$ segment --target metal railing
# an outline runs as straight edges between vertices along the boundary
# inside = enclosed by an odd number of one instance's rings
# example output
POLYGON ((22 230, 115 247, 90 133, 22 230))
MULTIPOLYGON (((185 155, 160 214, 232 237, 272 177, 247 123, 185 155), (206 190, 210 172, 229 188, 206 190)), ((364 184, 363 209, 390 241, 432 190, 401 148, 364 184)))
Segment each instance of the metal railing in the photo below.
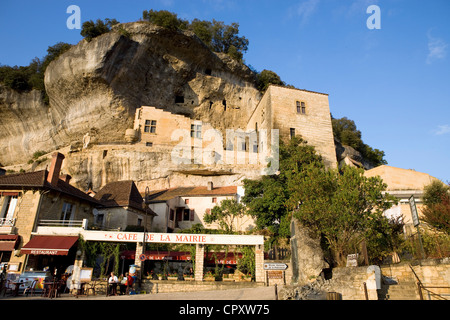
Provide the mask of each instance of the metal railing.
POLYGON ((38 226, 47 227, 70 227, 81 228, 85 226, 86 224, 86 219, 84 220, 51 220, 41 219, 39 222, 38 226))
POLYGON ((415 272, 411 265, 409 265, 414 275, 417 280, 417 284, 419 296, 420 300, 424 300, 423 291, 427 291, 429 295, 439 300, 449 300, 440 294, 433 292, 428 289, 450 289, 450 287, 446 286, 424 286, 418 276, 415 272))

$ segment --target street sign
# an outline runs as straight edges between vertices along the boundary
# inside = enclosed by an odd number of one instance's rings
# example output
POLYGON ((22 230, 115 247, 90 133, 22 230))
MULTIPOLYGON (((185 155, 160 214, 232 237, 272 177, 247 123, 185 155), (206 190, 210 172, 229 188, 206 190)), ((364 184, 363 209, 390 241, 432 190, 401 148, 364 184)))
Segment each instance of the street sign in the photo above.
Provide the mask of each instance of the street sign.
POLYGON ((139 257, 140 262, 141 261, 145 261, 147 258, 145 254, 141 254, 139 257))
POLYGON ((412 217, 414 227, 417 227, 420 223, 419 219, 415 202, 414 195, 412 195, 409 199, 409 201, 412 217))
POLYGON ((285 270, 289 267, 286 264, 282 263, 264 263, 264 270, 285 270))

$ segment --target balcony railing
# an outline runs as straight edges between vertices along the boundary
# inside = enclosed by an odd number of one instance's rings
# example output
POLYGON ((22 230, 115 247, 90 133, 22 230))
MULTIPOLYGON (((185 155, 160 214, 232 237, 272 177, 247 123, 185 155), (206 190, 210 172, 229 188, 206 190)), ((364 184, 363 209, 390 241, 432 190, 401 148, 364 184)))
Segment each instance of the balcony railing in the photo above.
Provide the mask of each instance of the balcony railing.
POLYGON ((47 220, 41 219, 38 224, 38 227, 63 227, 82 228, 87 228, 87 219, 79 220, 47 220))

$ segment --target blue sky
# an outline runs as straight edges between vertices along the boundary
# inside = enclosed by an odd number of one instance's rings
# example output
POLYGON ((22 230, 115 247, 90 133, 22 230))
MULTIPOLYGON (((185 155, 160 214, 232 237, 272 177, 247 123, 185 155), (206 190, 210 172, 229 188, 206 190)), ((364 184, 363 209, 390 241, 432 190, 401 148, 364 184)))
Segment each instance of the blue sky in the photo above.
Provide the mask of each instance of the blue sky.
POLYGON ((258 70, 268 69, 277 72, 285 82, 299 88, 328 93, 331 112, 335 118, 347 117, 355 121, 365 143, 385 151, 388 165, 427 173, 444 181, 450 181, 450 0, 305 0, 299 1, 237 0, 173 0, 87 1, 65 0, 18 1, 2 0, 0 4, 0 63, 6 65, 28 65, 33 58, 45 56, 47 47, 61 41, 75 44, 82 39, 79 30, 67 29, 66 22, 70 15, 66 12, 68 5, 77 5, 81 8, 81 21, 111 18, 124 22, 136 21, 141 17, 143 9, 167 10, 177 13, 179 17, 190 20, 195 18, 240 23, 240 33, 250 39, 249 49, 244 57, 245 62, 258 70), (381 29, 368 30, 366 22, 371 15, 365 12, 370 5, 377 5, 381 10, 381 29))

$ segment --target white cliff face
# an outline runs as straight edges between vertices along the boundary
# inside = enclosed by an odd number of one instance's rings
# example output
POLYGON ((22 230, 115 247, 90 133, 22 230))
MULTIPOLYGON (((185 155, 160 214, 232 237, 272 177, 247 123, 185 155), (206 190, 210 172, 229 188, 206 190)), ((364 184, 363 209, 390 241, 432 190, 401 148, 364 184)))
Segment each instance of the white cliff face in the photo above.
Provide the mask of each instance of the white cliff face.
MULTIPOLYGON (((105 163, 103 151, 97 150, 75 152, 66 156, 67 170, 80 185, 90 182, 97 186, 115 180, 133 179, 138 182, 164 178, 165 184, 168 176, 177 169, 167 165, 165 155, 150 155, 145 151, 133 150, 131 155, 120 149, 119 144, 125 142, 125 130, 132 128, 136 109, 144 105, 159 108, 209 123, 217 129, 244 128, 261 95, 254 85, 254 74, 245 66, 224 55, 211 52, 193 33, 172 31, 141 22, 118 25, 113 31, 98 37, 89 42, 83 40, 50 64, 46 70, 45 83, 50 105, 44 104, 39 92, 19 93, 0 86, 0 163, 4 166, 26 163, 37 150, 49 152, 78 143, 88 131, 91 136, 91 145, 117 144, 105 163)), ((24 164, 23 169, 30 169, 24 164)))

